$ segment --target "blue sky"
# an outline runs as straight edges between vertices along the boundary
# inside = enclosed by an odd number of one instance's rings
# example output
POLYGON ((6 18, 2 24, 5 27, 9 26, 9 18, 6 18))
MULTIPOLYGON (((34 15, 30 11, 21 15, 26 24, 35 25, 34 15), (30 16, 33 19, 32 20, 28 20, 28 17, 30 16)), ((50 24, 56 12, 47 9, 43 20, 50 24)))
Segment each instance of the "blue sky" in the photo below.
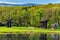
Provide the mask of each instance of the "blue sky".
POLYGON ((0 2, 8 2, 19 3, 35 3, 42 4, 53 3, 60 3, 60 0, 0 0, 0 2))

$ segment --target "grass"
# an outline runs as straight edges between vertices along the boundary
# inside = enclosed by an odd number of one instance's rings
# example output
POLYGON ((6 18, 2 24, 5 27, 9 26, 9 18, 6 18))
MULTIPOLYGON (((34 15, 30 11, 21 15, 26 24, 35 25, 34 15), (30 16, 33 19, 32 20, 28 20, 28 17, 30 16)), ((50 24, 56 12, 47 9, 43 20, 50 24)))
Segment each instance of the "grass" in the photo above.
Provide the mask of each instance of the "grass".
POLYGON ((50 32, 55 33, 60 33, 60 30, 58 29, 53 30, 55 29, 44 29, 31 27, 13 27, 9 28, 5 27, 0 27, 0 34, 11 33, 15 33, 13 34, 18 33, 52 33, 50 32))

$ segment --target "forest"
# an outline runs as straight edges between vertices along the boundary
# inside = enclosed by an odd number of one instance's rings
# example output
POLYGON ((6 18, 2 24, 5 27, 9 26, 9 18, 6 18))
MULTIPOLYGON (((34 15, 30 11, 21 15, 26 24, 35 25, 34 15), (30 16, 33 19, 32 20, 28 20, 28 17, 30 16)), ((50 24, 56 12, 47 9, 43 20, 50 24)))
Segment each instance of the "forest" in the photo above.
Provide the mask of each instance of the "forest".
POLYGON ((50 4, 52 3, 48 4, 44 5, 45 4, 41 5, 29 6, 0 6, 0 22, 4 23, 5 25, 6 23, 8 18, 12 19, 12 26, 23 27, 21 26, 28 27, 28 26, 35 27, 39 27, 40 26, 40 22, 42 19, 49 20, 47 27, 48 25, 48 29, 52 23, 57 22, 58 22, 59 27, 60 25, 60 4, 50 4))

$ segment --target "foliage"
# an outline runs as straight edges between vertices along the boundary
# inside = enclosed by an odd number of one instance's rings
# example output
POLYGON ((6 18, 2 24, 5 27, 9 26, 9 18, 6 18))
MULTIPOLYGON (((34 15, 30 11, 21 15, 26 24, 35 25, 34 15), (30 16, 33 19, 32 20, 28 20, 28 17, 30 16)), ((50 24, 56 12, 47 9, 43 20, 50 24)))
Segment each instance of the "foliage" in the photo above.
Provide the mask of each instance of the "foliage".
POLYGON ((14 20, 12 20, 12 25, 15 26, 27 26, 25 27, 31 26, 36 27, 40 26, 40 21, 43 19, 47 20, 48 18, 49 20, 49 26, 51 23, 55 23, 53 22, 58 21, 58 22, 60 26, 60 7, 59 9, 60 5, 60 4, 51 4, 51 3, 47 5, 43 5, 31 6, 14 6, 10 7, 4 6, 0 7, 0 22, 2 22, 6 23, 6 21, 9 17, 14 20))

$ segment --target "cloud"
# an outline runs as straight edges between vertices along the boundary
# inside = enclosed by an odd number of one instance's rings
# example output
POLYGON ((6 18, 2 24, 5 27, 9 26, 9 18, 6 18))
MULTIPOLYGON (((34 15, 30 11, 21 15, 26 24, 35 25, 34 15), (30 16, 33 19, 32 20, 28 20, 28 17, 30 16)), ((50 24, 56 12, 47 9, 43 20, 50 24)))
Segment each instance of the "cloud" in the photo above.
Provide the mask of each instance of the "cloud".
POLYGON ((11 2, 0 2, 1 3, 13 4, 23 4, 25 3, 21 3, 11 2))

